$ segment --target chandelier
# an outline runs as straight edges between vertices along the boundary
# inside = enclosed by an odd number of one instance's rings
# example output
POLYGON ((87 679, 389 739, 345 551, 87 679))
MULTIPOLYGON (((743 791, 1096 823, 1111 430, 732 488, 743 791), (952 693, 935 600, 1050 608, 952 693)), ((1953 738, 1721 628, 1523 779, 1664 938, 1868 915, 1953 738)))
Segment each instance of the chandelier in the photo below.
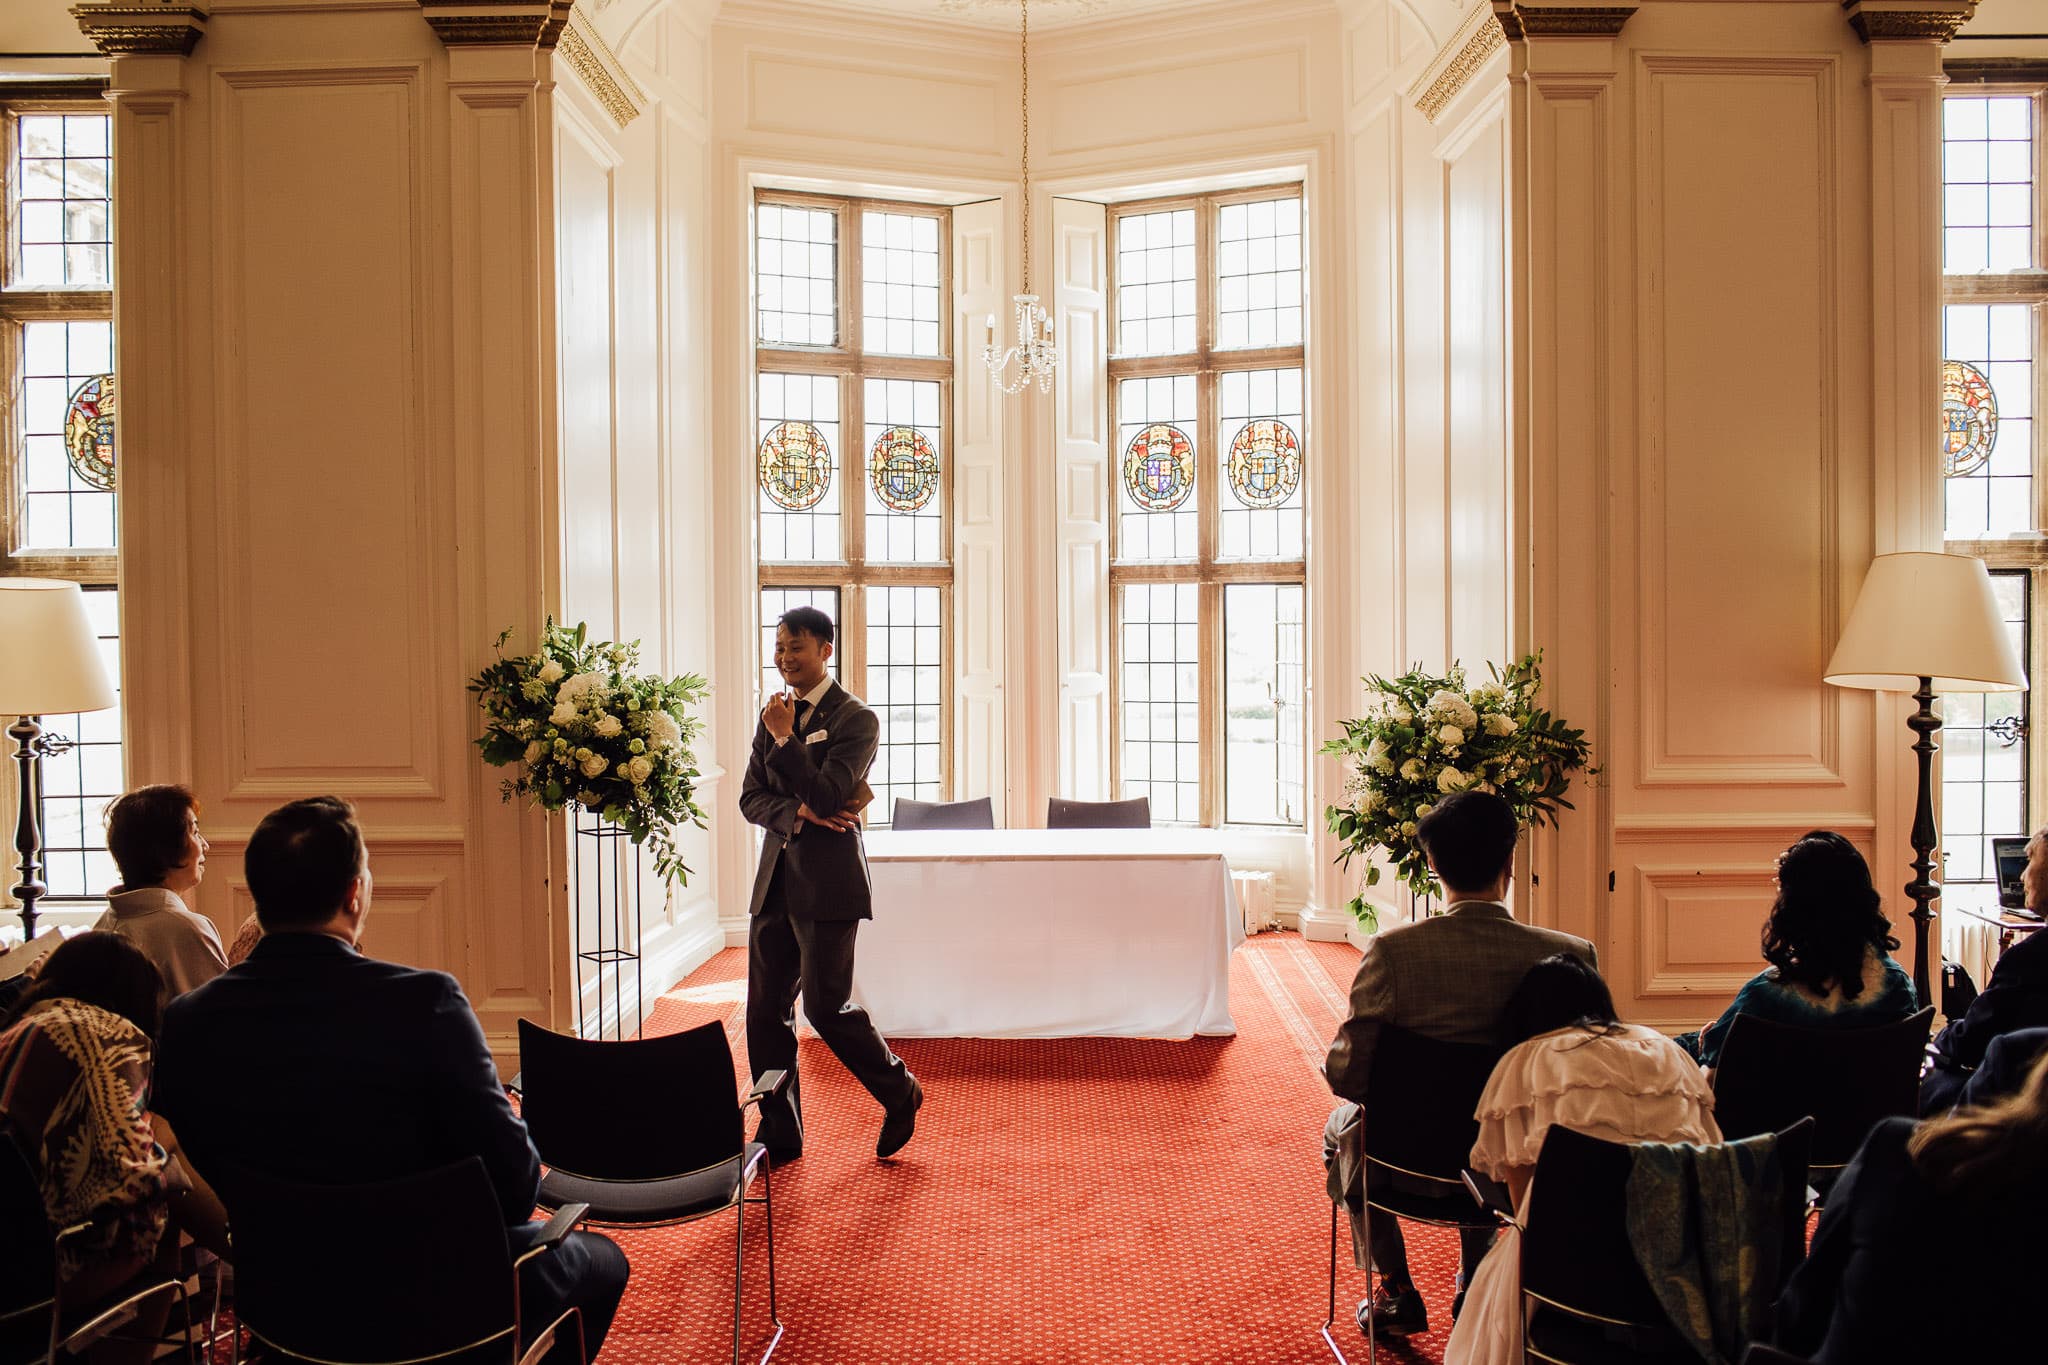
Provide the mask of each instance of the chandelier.
POLYGON ((1022 238, 1023 291, 1013 296, 1015 343, 1003 349, 997 346, 996 315, 989 313, 982 359, 993 379, 1005 394, 1016 394, 1035 381, 1040 392, 1049 392, 1060 357, 1050 314, 1040 303, 1031 283, 1032 206, 1029 166, 1029 0, 1020 0, 1020 14, 1022 238))

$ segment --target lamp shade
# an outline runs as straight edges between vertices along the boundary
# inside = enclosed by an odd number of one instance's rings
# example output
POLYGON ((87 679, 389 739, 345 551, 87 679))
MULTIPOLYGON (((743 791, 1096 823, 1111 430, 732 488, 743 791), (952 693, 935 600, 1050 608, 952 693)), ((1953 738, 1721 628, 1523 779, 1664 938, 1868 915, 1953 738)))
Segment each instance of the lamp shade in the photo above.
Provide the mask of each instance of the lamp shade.
POLYGON ((116 690, 106 670, 78 583, 27 577, 0 577, 0 700, 0 716, 45 715, 103 710, 116 705, 116 690))
POLYGON ((1978 558, 1927 552, 1905 552, 1876 556, 1823 677, 1830 684, 1863 689, 1914 691, 1922 677, 1931 678, 1934 692, 1989 692, 2025 689, 2028 680, 1996 601, 1987 570, 1978 558))

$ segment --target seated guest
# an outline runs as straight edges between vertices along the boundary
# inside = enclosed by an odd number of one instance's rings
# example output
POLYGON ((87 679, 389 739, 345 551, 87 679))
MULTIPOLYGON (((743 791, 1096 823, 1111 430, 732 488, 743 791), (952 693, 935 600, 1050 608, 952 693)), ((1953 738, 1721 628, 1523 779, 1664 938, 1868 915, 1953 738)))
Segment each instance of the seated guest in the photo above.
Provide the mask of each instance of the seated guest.
POLYGON ((1958 1099, 1959 1107, 1987 1107, 2020 1091, 2036 1060, 2048 1052, 2048 1027, 2017 1030, 1992 1039, 1982 1064, 1972 1072, 1958 1099))
MULTIPOLYGON (((1974 1070, 1984 1063, 1992 1040, 2011 1031, 2048 1026, 2048 929, 2024 936, 2000 956, 1987 984, 1962 1018, 1950 1021, 1935 1039, 1933 1064, 1922 1080, 1920 1111, 1924 1116, 1945 1113, 1958 1101, 1974 1070)), ((2036 832, 2027 845, 2027 862, 2022 878, 2025 904, 2037 913, 2048 912, 2048 829, 2036 832)))
MULTIPOLYGON (((177 1125, 198 1168, 212 1176, 233 1210, 232 1173, 240 1168, 288 1181, 340 1184, 394 1179, 477 1155, 491 1180, 517 1256, 542 1226, 531 1221, 541 1171, 524 1125, 507 1101, 478 1021, 457 982, 445 973, 408 968, 366 957, 357 949, 372 902, 372 882, 363 835, 348 802, 323 797, 291 803, 267 815, 252 834, 245 855, 246 879, 264 932, 246 961, 168 1007, 157 1075, 157 1107, 177 1125)), ((627 1281, 627 1262, 615 1243, 579 1231, 521 1267, 523 1322, 537 1332, 570 1306, 581 1307, 584 1336, 593 1357, 603 1341, 627 1281)), ((575 1334, 566 1334, 546 1359, 564 1365, 575 1355, 575 1334)))
MULTIPOLYGON (((1325 1156, 1335 1182, 1356 1210, 1362 1197, 1355 1173, 1337 1168, 1368 1088, 1376 1039, 1381 1026, 1397 1026, 1438 1041, 1496 1044, 1502 1008, 1532 965, 1558 952, 1570 952, 1595 966, 1594 946, 1570 934, 1516 923, 1505 905, 1519 828, 1509 803, 1497 795, 1472 791, 1446 797, 1421 820, 1417 837, 1445 891, 1446 913, 1377 934, 1368 941, 1351 990, 1349 1015, 1330 1047, 1325 1073, 1334 1094, 1353 1102, 1338 1106, 1325 1129, 1325 1156)), ((1382 1282, 1373 1310, 1374 1325, 1383 1335, 1404 1336, 1427 1331, 1426 1310, 1409 1271, 1404 1241, 1397 1219, 1387 1216, 1370 1222, 1370 1253, 1382 1282)), ((1465 1282, 1492 1240, 1489 1229, 1461 1233, 1465 1282)), ((1363 1327, 1366 1305, 1357 1314, 1363 1327)))
POLYGON ((108 909, 94 927, 123 936, 139 947, 163 975, 167 1001, 215 977, 228 965, 219 935, 212 921, 192 910, 186 899, 202 881, 208 844, 199 828, 197 803, 191 792, 182 786, 156 785, 138 788, 114 800, 106 814, 107 844, 123 880, 108 893, 108 909))
POLYGON ((1986 1108, 1965 1109, 1915 1125, 1904 1117, 1880 1120, 1833 1188, 1803 1266, 1794 1274, 1778 1306, 1776 1343, 1820 1365, 1861 1365, 1876 1361, 2015 1361, 2032 1358, 2039 1349, 2039 1232, 2048 1204, 2048 1057, 2037 1058, 2019 1092, 1986 1108))
MULTIPOLYGON (((1471 1152, 1471 1167, 1507 1184, 1518 1216, 1527 1212, 1531 1177, 1547 1131, 1556 1124, 1612 1142, 1719 1143, 1712 1091, 1699 1067, 1670 1040, 1655 1029, 1618 1022, 1606 983, 1583 959, 1563 952, 1532 967, 1505 1007, 1503 1039, 1516 1043, 1495 1067, 1475 1113, 1481 1128, 1471 1152)), ((1499 1238, 1474 1275, 1464 1308, 1454 1325, 1444 1356, 1446 1365, 1509 1365, 1520 1360, 1519 1236, 1511 1228, 1499 1238)))
POLYGON ((1830 831, 1816 830, 1804 835, 1778 859, 1778 893, 1762 933, 1762 955, 1771 965, 1748 982, 1720 1018, 1701 1033, 1682 1035, 1676 1041, 1705 1067, 1715 1067, 1733 1020, 1742 1013, 1796 1025, 1858 1027, 1889 1023, 1910 1016, 1919 1008, 1911 978, 1888 953, 1897 947, 1863 856, 1845 837, 1830 831))
MULTIPOLYGON (((224 1218, 210 1190, 192 1178, 179 1157, 170 1125, 152 1120, 145 1106, 162 983, 157 969, 136 947, 117 935, 88 931, 54 949, 0 1040, 0 1123, 35 1172, 51 1224, 59 1228, 84 1225, 87 1231, 59 1243, 57 1271, 69 1305, 105 1299, 141 1276, 164 1277, 174 1268, 178 1226, 192 1232, 216 1251, 225 1250, 224 1218)), ((147 1361, 152 1350, 148 1342, 107 1340, 90 1353, 94 1361, 147 1361)), ((130 1330, 137 1336, 160 1333, 171 1306, 169 1295, 150 1302, 130 1330)))

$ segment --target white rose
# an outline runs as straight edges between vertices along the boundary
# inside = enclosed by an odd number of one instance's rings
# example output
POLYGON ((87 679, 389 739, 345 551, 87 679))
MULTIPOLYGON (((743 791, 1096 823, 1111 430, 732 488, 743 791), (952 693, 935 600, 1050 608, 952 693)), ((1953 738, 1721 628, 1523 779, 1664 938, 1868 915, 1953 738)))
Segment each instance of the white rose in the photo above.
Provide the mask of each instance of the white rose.
POLYGON ((524 752, 524 762, 530 766, 537 765, 547 753, 547 746, 539 740, 534 740, 527 745, 524 752))
POLYGON ((1440 743, 1449 748, 1454 748, 1462 744, 1466 738, 1465 732, 1456 726, 1447 724, 1439 728, 1437 732, 1437 737, 1440 743))
POLYGON ((1385 807, 1385 798, 1383 793, 1375 790, 1366 792, 1363 808, 1366 812, 1375 812, 1385 807))
POLYGON ((561 664, 553 659, 548 659, 537 672, 536 676, 541 682, 551 685, 560 681, 564 676, 565 670, 561 664))
POLYGON ((549 723, 558 726, 566 726, 578 720, 578 712, 573 700, 563 700, 557 702, 549 717, 549 723))
POLYGON ((1518 727, 1517 723, 1512 717, 1502 714, 1489 714, 1485 720, 1485 728, 1489 734, 1498 737, 1504 737, 1514 734, 1518 727))
POLYGON ((651 777, 654 765, 650 759, 643 755, 632 759, 624 766, 623 771, 633 785, 642 785, 651 777))
POLYGON ((1388 711, 1388 717, 1398 724, 1405 725, 1412 723, 1414 716, 1413 711, 1405 705, 1397 703, 1388 711))
POLYGON ((649 718, 649 731, 650 747, 659 748, 669 748, 680 744, 682 736, 680 727, 673 717, 664 711, 655 710, 649 718))
POLYGON ((1462 790, 1469 785, 1470 781, 1466 774, 1454 767, 1448 765, 1440 772, 1437 782, 1438 789, 1445 793, 1454 793, 1462 790))
POLYGON ((1505 688, 1497 682, 1488 682, 1473 689, 1472 699, 1481 704, 1496 704, 1505 700, 1505 688))
POLYGON ((1402 778, 1411 781, 1418 780, 1424 775, 1425 769, 1420 759, 1411 758, 1402 764, 1399 771, 1402 778))
POLYGON ((1365 752, 1365 761, 1369 764, 1376 764, 1378 760, 1386 755, 1388 751, 1387 746, 1383 738, 1374 738, 1365 752))
POLYGON ((580 765, 580 771, 585 778, 596 778, 605 772, 609 765, 608 760, 601 755, 593 755, 583 760, 580 765))
POLYGON ((622 723, 616 716, 609 714, 604 714, 596 723, 594 728, 596 735, 602 738, 611 738, 621 734, 624 728, 622 723))

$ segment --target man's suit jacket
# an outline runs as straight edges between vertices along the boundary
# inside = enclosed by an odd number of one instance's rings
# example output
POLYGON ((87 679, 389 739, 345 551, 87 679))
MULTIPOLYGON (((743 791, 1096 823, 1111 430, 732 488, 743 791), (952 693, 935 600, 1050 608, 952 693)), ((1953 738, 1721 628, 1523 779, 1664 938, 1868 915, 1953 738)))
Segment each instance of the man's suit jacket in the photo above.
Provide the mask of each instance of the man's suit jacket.
POLYGON ((1499 1012, 1531 966, 1558 952, 1571 952, 1598 968, 1594 945, 1573 935, 1519 923, 1498 903, 1458 902, 1444 914, 1380 933, 1368 941, 1352 986, 1349 1015, 1330 1046, 1325 1074, 1334 1093, 1361 1104, 1366 1094, 1374 1047, 1380 1027, 1391 1024, 1444 1042, 1497 1044, 1499 1012))
POLYGON ((1922 1114, 1945 1112, 1957 1101, 1971 1072, 1984 1062, 1991 1043, 2000 1036, 2019 1030, 2048 1026, 2048 928, 2028 935, 2001 955, 1987 984, 1961 1019, 1950 1022, 1934 1040, 1934 1064, 1922 1082, 1921 1107, 1922 1114))
POLYGON ((744 817, 766 831, 749 912, 759 914, 779 869, 782 896, 792 918, 819 921, 871 919, 870 883, 860 832, 840 832, 799 821, 796 810, 802 804, 821 817, 837 814, 864 780, 879 747, 879 722, 874 712, 835 681, 787 743, 778 747, 764 725, 758 723, 739 801, 744 817))
POLYGON ((393 1178, 450 1163, 473 1154, 481 1157, 508 1225, 524 1222, 533 1212, 541 1168, 526 1129, 508 1103, 478 1021, 454 977, 372 959, 326 934, 284 932, 263 936, 245 961, 173 1002, 163 1016, 151 1106, 169 1120, 198 1171, 217 1186, 233 1167, 306 1183, 353 1183, 393 1178))

